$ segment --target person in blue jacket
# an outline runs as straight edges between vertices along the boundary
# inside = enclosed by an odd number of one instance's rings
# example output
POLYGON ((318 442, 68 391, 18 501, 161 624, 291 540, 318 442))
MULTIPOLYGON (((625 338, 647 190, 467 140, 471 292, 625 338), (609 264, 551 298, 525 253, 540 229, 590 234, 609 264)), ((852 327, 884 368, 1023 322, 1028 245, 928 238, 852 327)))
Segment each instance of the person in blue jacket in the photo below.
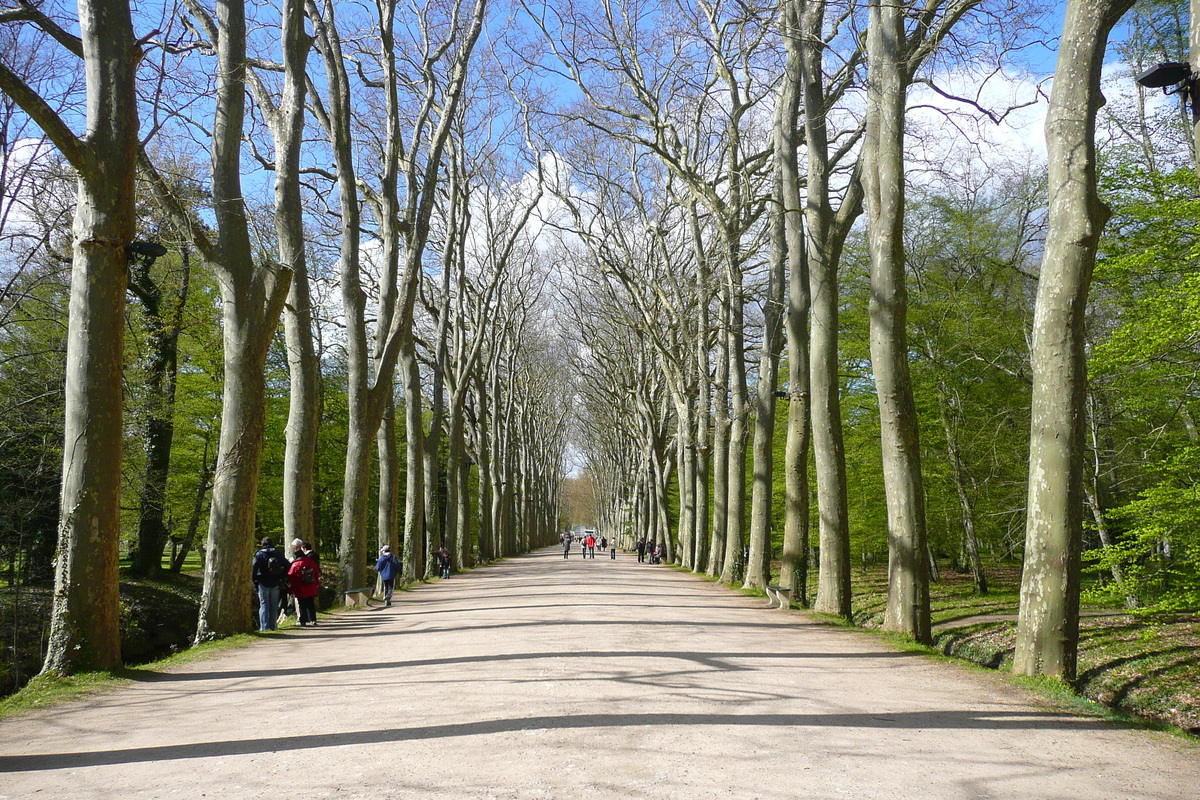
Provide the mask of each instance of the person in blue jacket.
POLYGON ((400 571, 401 566, 399 561, 390 549, 390 545, 384 545, 381 549, 376 569, 382 582, 385 606, 391 606, 395 580, 400 571))

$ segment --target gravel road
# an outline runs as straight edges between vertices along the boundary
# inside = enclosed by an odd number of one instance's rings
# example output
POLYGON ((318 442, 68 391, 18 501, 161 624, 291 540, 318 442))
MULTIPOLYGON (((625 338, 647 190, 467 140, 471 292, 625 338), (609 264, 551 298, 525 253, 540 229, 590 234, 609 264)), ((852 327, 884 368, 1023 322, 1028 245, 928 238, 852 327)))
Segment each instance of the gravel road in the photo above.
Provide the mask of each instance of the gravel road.
POLYGON ((875 799, 1010 798, 1022 800, 1200 800, 1200 748, 1178 739, 1060 712, 994 676, 896 652, 867 634, 810 624, 802 613, 767 610, 764 601, 625 555, 585 561, 552 548, 407 591, 392 606, 330 616, 316 628, 299 629, 99 695, 0 723, 0 798, 290 798, 544 798, 558 800, 601 798, 875 799))

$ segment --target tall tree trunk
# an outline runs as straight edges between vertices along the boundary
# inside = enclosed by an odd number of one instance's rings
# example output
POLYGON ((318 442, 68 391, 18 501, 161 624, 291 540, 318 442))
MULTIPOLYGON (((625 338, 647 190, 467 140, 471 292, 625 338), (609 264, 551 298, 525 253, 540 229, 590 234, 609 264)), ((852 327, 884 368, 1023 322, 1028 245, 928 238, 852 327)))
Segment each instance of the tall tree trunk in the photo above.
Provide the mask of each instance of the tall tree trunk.
MULTIPOLYGON (((676 439, 676 457, 682 467, 677 474, 679 497, 679 509, 678 530, 680 565, 686 569, 698 568, 700 563, 695 545, 692 515, 695 509, 693 492, 694 488, 694 452, 688 452, 691 435, 691 404, 686 398, 679 408, 678 433, 676 439)), ((647 439, 657 436, 656 432, 647 430, 647 439)))
POLYGON ((1077 664, 1086 370, 1083 335, 1085 310, 1098 240, 1109 213, 1096 193, 1095 115, 1103 101, 1099 81, 1108 34, 1133 0, 1068 0, 1046 126, 1049 171, 1049 222, 1035 309, 1031 358, 1033 389, 1025 555, 1013 672, 1018 674, 1050 676, 1068 682, 1075 681, 1077 664))
POLYGON ((131 554, 131 571, 136 575, 155 576, 161 571, 162 557, 168 534, 164 518, 166 492, 173 438, 178 359, 178 340, 190 282, 190 253, 186 247, 181 250, 181 279, 171 309, 164 314, 162 307, 162 291, 149 274, 150 261, 138 258, 130 267, 130 291, 141 301, 149 323, 150 337, 145 394, 149 403, 144 428, 145 464, 141 489, 138 538, 131 554))
POLYGON ((492 512, 494 492, 493 475, 491 460, 491 434, 489 422, 489 411, 484 394, 484 383, 478 380, 475 385, 476 391, 476 442, 475 453, 478 471, 478 543, 481 561, 488 562, 495 558, 496 552, 493 546, 492 512))
POLYGON ((312 318, 312 304, 305 250, 306 245, 299 174, 300 152, 303 142, 307 56, 313 40, 305 32, 305 9, 302 0, 285 0, 282 9, 282 50, 285 69, 283 90, 273 129, 276 151, 275 214, 280 264, 292 270, 292 280, 284 309, 283 317, 290 381, 289 413, 285 434, 283 501, 284 537, 289 546, 295 538, 312 543, 314 538, 314 496, 315 460, 320 413, 320 366, 315 346, 312 318))
POLYGON ((775 149, 781 172, 781 206, 783 210, 788 274, 788 304, 786 320, 789 392, 787 435, 785 454, 785 516, 780 586, 791 591, 793 600, 804 606, 808 606, 807 589, 809 509, 808 460, 810 426, 809 363, 808 340, 809 286, 804 242, 803 215, 800 204, 800 178, 797 154, 798 138, 796 130, 801 80, 800 44, 797 38, 799 21, 797 0, 788 0, 781 9, 783 36, 787 57, 780 102, 785 110, 784 120, 776 129, 775 149))
POLYGON ((424 452, 422 408, 419 367, 415 351, 415 340, 408 334, 402 343, 399 357, 405 408, 406 440, 406 480, 403 555, 405 579, 411 581, 422 575, 429 577, 436 560, 430 557, 431 538, 424 526, 424 471, 422 461, 424 452))
POLYGON ((746 488, 746 461, 749 403, 744 348, 744 304, 742 272, 732 234, 726 230, 727 263, 726 267, 730 298, 729 325, 726 331, 725 346, 728 350, 730 395, 730 430, 727 469, 727 494, 726 553, 721 580, 731 583, 742 580, 745 574, 744 540, 746 488))
POLYGON ((903 632, 919 643, 931 644, 926 528, 917 418, 907 355, 906 316, 907 303, 903 241, 904 203, 904 127, 906 90, 904 54, 904 9, 898 4, 871 0, 868 35, 868 102, 863 177, 868 219, 871 271, 870 322, 870 348, 880 413, 883 478, 888 512, 889 569, 888 598, 883 628, 903 632))
POLYGON ((712 463, 713 481, 712 549, 719 552, 720 575, 722 581, 728 582, 725 572, 727 549, 728 501, 728 476, 730 428, 728 383, 729 379, 728 351, 724 341, 724 332, 729 324, 728 291, 726 283, 722 281, 719 293, 719 315, 713 401, 713 456, 712 463))
POLYGON ((963 533, 963 542, 966 558, 972 573, 974 589, 977 594, 984 595, 988 593, 987 577, 983 566, 975 523, 974 510, 958 445, 957 436, 946 411, 948 404, 948 393, 943 385, 939 393, 939 414, 947 444, 947 460, 959 502, 963 533))
POLYGON ((848 519, 847 484, 840 401, 838 346, 838 267, 846 233, 861 204, 861 186, 853 177, 836 216, 830 202, 830 165, 823 79, 824 44, 822 36, 826 3, 809 0, 802 9, 800 41, 803 47, 801 66, 806 144, 808 155, 806 224, 808 235, 805 248, 810 282, 810 338, 811 348, 810 373, 812 432, 819 518, 819 581, 814 610, 847 617, 851 615, 851 562, 848 519))
POLYGON ((134 232, 134 185, 138 121, 135 92, 135 74, 142 52, 133 35, 129 4, 126 0, 79 0, 78 11, 87 90, 86 135, 79 140, 34 92, 6 67, 0 64, 0 86, 42 129, 77 171, 77 203, 73 227, 73 257, 67 341, 63 465, 52 620, 43 672, 61 674, 121 667, 117 568, 120 533, 120 469, 122 441, 122 398, 123 334, 128 248, 134 232))
POLYGON ((390 546, 392 553, 401 553, 399 501, 400 503, 400 462, 395 399, 394 394, 386 400, 384 413, 376 437, 376 450, 378 461, 379 483, 377 505, 377 547, 390 546))
POLYGON ((265 360, 289 287, 290 271, 282 270, 277 274, 261 271, 254 262, 241 184, 241 149, 245 103, 246 37, 245 9, 242 0, 220 0, 217 5, 219 40, 217 45, 218 79, 212 157, 214 207, 218 233, 216 269, 222 275, 224 366, 224 387, 217 469, 215 473, 197 637, 198 641, 249 631, 254 628, 250 572, 265 417, 265 360))
MULTIPOLYGON (((784 293, 788 266, 784 208, 782 195, 783 179, 782 165, 777 157, 775 170, 774 193, 775 204, 770 223, 770 276, 764 311, 764 329, 755 402, 756 410, 753 445, 753 477, 749 555, 745 580, 745 587, 760 587, 768 584, 771 576, 772 543, 771 539, 774 466, 774 434, 776 410, 775 390, 778 384, 779 360, 783 342, 784 293)), ((785 97, 776 107, 775 132, 786 124, 795 125, 795 116, 787 123, 787 108, 791 101, 785 97)))
POLYGON ((421 466, 423 472, 424 508, 425 526, 431 547, 435 544, 444 545, 454 558, 455 565, 461 564, 458 541, 446 537, 442 522, 442 510, 439 503, 439 492, 441 425, 441 415, 440 402, 435 398, 433 402, 434 409, 429 432, 425 435, 421 466))
POLYGON ((194 496, 193 507, 190 515, 186 533, 171 563, 171 572, 177 574, 181 573, 183 565, 193 547, 203 513, 205 500, 211 487, 211 482, 216 466, 215 461, 210 461, 209 454, 211 435, 209 431, 201 461, 201 467, 194 496))
POLYGON ((467 532, 466 515, 466 507, 462 502, 467 492, 467 479, 464 475, 465 457, 465 449, 462 414, 456 396, 452 393, 448 418, 446 477, 447 475, 446 518, 446 537, 456 543, 455 559, 465 567, 469 565, 470 550, 467 532))

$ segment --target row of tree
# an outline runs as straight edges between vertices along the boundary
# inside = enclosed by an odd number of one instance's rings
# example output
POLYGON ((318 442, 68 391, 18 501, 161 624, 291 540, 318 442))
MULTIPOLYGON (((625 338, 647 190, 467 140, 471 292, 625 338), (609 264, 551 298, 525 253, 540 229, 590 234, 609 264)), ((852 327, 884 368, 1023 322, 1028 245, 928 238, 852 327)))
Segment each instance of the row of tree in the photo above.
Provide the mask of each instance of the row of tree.
MULTIPOLYGON (((4 307, 3 382, 19 388, 4 446, 24 459, 4 489, 28 514, 8 529, 10 576, 20 560, 31 577, 57 548, 54 623, 46 669, 59 672, 117 664, 116 579, 123 529, 137 570, 153 573, 171 536, 186 553, 209 506, 199 639, 250 629, 248 559, 262 531, 324 543, 344 589, 367 583, 371 533, 400 550, 409 580, 424 574, 428 549, 443 541, 463 564, 550 542, 559 523, 565 454, 585 455, 602 526, 654 537, 681 566, 753 587, 768 583, 778 554, 782 585, 807 604, 809 559, 816 557, 816 609, 849 617, 852 552, 873 553, 885 530, 890 586, 885 626, 928 642, 931 549, 950 550, 986 592, 985 549, 1024 558, 1018 669, 1073 677, 1086 509, 1100 547, 1092 551, 1126 601, 1187 604, 1196 587, 1190 517, 1194 326, 1176 310, 1192 281, 1187 225, 1195 187, 1163 153, 1162 130, 1141 95, 1132 120, 1109 112, 1113 139, 1098 160, 1094 140, 1105 42, 1132 0, 1070 0, 1047 122, 1048 173, 950 159, 912 113, 918 91, 961 128, 966 111, 1002 116, 953 86, 981 60, 1002 66, 1044 34, 1036 11, 1004 0, 935 0, 921 3, 521 2, 494 14, 484 0, 357 6, 293 2, 249 8, 240 0, 131 12, 126 0, 81 0, 78 33, 51 9, 25 4, 0 13, 8 38, 0 62, 7 125, 35 124, 43 133, 5 151, 5 208, 18 208, 4 307), (1100 269, 1105 305, 1087 303, 1106 208, 1096 191, 1099 171, 1120 226, 1100 269), (73 214, 71 278, 55 277, 65 215, 73 214), (914 192, 913 143, 927 135, 933 150, 914 192), (45 479, 61 476, 61 507, 48 515, 45 479), (78 179, 78 199, 64 198, 63 179, 78 179), (1121 148, 1152 157, 1141 169, 1121 148), (121 451, 129 431, 142 452, 121 451), (208 175, 193 165, 209 149, 208 175)), ((1181 19, 1179 2, 1146 0, 1126 60, 1174 54, 1168 20, 1181 19)))
MULTIPOLYGON (((930 641, 929 581, 936 551, 949 554, 987 592, 986 552, 1024 561, 1016 671, 1074 679, 1083 550, 1104 572, 1097 593, 1161 610, 1196 607, 1196 543, 1175 502, 1197 484, 1178 469, 1156 484, 1162 466, 1133 464, 1139 439, 1150 437, 1169 464, 1189 463, 1190 445, 1170 447, 1161 436, 1188 436, 1194 393, 1185 365, 1142 377, 1140 414, 1125 414, 1132 400, 1112 385, 1130 378, 1105 355, 1116 347, 1141 366, 1162 358, 1193 364, 1195 325, 1177 316, 1184 278, 1167 278, 1168 291, 1128 272, 1151 245, 1192 268, 1186 224, 1167 242, 1143 204, 1166 190, 1194 198, 1195 182, 1179 107, 1157 107, 1125 77, 1132 100, 1102 117, 1103 159, 1095 151, 1102 68, 1109 33, 1132 2, 1068 3, 1046 125, 1048 170, 1029 165, 1029 154, 947 157, 954 148, 914 112, 913 86, 943 99, 942 111, 965 128, 965 109, 1000 120, 1011 109, 988 109, 951 91, 965 54, 1003 64, 1030 40, 1039 20, 1008 5, 982 2, 838 5, 798 0, 758 7, 701 2, 658 9, 547 4, 533 12, 555 61, 545 68, 573 81, 579 98, 553 110, 574 146, 562 150, 572 181, 557 189, 573 223, 564 244, 582 264, 574 293, 597 319, 581 359, 581 434, 604 528, 662 542, 682 566, 753 588, 771 581, 772 558, 780 561, 779 583, 807 606, 809 558, 817 558, 816 610, 849 617, 852 553, 886 549, 889 580, 884 627, 930 641), (1120 234, 1142 244, 1104 253, 1100 298, 1088 295, 1110 204, 1126 211, 1120 234), (1132 303, 1135 294, 1171 316, 1170 332, 1135 355, 1121 339, 1145 336, 1145 311, 1132 303), (935 152, 915 179, 905 160, 922 147, 935 152), (1124 269, 1133 286, 1112 285, 1112 269, 1124 269), (788 420, 776 422, 776 398, 787 398, 788 420)), ((1136 75, 1148 60, 1180 60, 1182 4, 1157 2, 1137 9, 1123 53, 1136 75)))
POLYGON ((128 548, 134 572, 154 574, 172 537, 177 569, 193 544, 203 552, 204 580, 197 640, 252 629, 249 565, 256 538, 265 531, 324 545, 338 560, 332 579, 342 589, 369 582, 369 533, 403 554, 404 579, 416 580, 433 567, 428 551, 444 544, 462 565, 516 553, 556 537, 571 383, 561 378, 568 357, 544 307, 551 265, 534 246, 530 220, 542 194, 538 154, 526 148, 522 117, 496 105, 496 81, 478 79, 476 46, 488 17, 485 0, 402 7, 394 1, 364 8, 295 2, 252 9, 240 0, 139 10, 136 19, 127 0, 79 2, 78 32, 53 10, 25 3, 0 14, 11 35, 0 66, 7 122, 36 124, 60 159, 31 137, 5 161, 26 183, 4 182, 10 240, 3 344, 36 385, 6 367, 3 378, 40 407, 42 442, 6 440, 27 464, 40 458, 40 474, 15 476, 10 489, 45 516, 46 485, 32 498, 28 479, 59 477, 46 459, 61 452, 61 490, 56 539, 29 518, 16 524, 9 575, 35 579, 55 552, 54 608, 45 671, 60 673, 119 666, 118 566, 122 551, 123 498, 137 510, 128 548), (23 57, 29 47, 75 59, 50 75, 23 57), (72 212, 70 281, 55 273, 72 212), (263 448, 283 446, 277 464, 263 470, 263 448), (202 546, 194 540, 207 506, 208 531, 202 546), (260 492, 264 475, 279 479, 267 497, 260 492), (73 201, 61 189, 73 177, 79 188, 73 201), (193 165, 209 149, 208 175, 193 165), (141 443, 141 452, 124 451, 125 439, 141 443), (31 188, 42 175, 53 193, 31 188), (53 432, 56 406, 67 422, 53 432), (37 530, 37 548, 21 538, 37 530))

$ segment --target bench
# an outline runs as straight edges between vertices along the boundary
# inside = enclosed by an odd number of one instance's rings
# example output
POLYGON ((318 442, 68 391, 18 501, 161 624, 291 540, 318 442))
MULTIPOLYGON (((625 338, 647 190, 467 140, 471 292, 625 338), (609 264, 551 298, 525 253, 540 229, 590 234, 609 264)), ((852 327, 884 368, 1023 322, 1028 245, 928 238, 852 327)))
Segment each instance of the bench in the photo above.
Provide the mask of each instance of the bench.
POLYGON ((780 610, 790 609, 792 590, 775 585, 768 585, 764 587, 770 607, 778 606, 780 610))
POLYGON ((345 605, 347 608, 362 607, 367 607, 373 594, 373 587, 365 587, 363 588, 349 589, 344 592, 345 605))

